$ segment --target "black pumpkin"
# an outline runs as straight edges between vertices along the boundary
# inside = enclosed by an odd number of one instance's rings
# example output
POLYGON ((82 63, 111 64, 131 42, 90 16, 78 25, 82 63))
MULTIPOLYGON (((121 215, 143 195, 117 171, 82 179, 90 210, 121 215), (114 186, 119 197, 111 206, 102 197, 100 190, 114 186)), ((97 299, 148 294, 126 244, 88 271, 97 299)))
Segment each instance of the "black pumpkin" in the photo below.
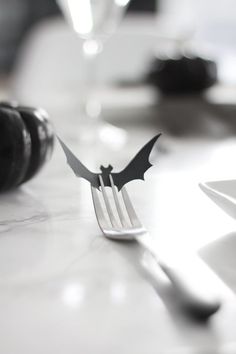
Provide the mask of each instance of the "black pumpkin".
POLYGON ((190 56, 181 55, 175 58, 164 57, 160 58, 156 57, 153 61, 149 72, 147 76, 147 81, 152 84, 165 94, 178 94, 199 93, 210 87, 217 82, 217 67, 214 61, 197 56, 192 55, 190 56))
POLYGON ((53 151, 54 137, 52 126, 45 111, 34 108, 21 106, 14 102, 1 102, 0 105, 0 185, 0 191, 4 191, 18 186, 33 177, 50 157, 53 151))

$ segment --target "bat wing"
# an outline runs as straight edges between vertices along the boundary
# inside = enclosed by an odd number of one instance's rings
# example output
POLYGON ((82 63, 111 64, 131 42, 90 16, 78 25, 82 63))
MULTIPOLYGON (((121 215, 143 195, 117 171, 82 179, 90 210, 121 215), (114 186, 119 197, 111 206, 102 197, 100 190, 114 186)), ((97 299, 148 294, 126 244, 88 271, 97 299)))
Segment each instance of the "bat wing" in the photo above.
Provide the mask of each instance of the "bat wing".
POLYGON ((98 188, 99 188, 100 184, 99 183, 98 174, 92 172, 87 169, 71 151, 59 137, 57 137, 64 152, 66 156, 67 160, 67 162, 77 177, 80 177, 85 179, 89 182, 90 182, 93 187, 98 188))
POLYGON ((152 165, 149 161, 149 156, 155 143, 160 136, 162 134, 158 134, 153 138, 142 148, 125 168, 125 169, 118 173, 112 173, 112 175, 114 182, 118 189, 119 190, 127 183, 133 180, 138 179, 144 180, 144 174, 152 165))

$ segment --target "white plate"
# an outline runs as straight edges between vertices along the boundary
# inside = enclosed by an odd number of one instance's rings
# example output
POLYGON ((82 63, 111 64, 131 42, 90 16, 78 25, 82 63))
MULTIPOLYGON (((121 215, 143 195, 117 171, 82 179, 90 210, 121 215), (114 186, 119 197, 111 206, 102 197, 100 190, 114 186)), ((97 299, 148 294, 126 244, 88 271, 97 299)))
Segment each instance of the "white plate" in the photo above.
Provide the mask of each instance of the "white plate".
POLYGON ((205 194, 223 210, 229 215, 233 218, 236 219, 236 180, 223 180, 221 181, 213 181, 204 183, 200 183, 200 187, 205 194))

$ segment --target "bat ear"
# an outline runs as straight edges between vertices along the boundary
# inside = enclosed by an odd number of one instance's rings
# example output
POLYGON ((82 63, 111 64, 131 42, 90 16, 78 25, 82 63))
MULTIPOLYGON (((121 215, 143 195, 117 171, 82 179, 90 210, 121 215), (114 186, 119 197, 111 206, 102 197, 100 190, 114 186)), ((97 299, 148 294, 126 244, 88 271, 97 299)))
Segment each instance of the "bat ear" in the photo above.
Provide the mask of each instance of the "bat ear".
POLYGON ((104 167, 103 165, 100 166, 100 170, 103 172, 105 172, 105 171, 109 173, 113 170, 113 168, 109 163, 109 166, 108 167, 104 167))

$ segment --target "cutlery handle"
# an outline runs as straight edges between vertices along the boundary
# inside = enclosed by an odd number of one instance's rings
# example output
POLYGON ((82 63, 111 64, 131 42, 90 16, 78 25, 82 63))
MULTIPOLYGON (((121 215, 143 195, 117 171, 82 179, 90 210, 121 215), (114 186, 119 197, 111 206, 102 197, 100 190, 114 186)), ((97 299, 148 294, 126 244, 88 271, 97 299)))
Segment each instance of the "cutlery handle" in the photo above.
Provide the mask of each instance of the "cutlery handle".
POLYGON ((197 316, 203 318, 207 318, 216 312, 220 307, 221 303, 220 298, 217 294, 217 286, 219 286, 219 280, 213 272, 198 256, 194 255, 185 259, 185 257, 180 259, 176 262, 165 260, 160 260, 158 255, 154 255, 161 268, 170 280, 176 291, 182 304, 192 313, 197 316))
POLYGON ((194 253, 183 254, 183 255, 178 252, 171 253, 169 250, 158 253, 156 246, 153 242, 148 233, 146 233, 141 235, 141 237, 136 237, 136 239, 144 248, 150 252, 170 281, 175 290, 175 292, 182 305, 192 314, 200 318, 207 318, 216 312, 221 307, 221 300, 218 291, 220 280, 212 270, 207 265, 203 260, 194 253))

